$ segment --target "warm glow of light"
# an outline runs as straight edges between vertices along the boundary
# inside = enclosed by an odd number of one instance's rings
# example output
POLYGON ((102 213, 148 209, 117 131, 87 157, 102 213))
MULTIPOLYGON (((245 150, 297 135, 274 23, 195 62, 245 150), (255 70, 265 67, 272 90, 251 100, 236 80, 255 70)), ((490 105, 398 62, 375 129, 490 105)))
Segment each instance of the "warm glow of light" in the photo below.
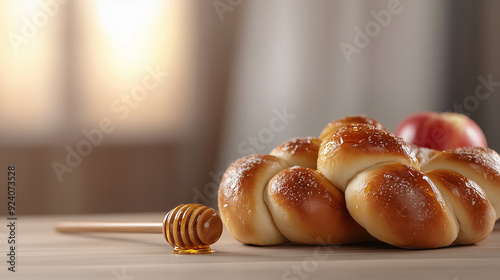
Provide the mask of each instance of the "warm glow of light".
POLYGON ((12 9, 12 13, 21 18, 24 17, 29 17, 39 10, 41 9, 41 8, 38 3, 40 1, 34 0, 21 0, 19 1, 12 1, 11 4, 13 5, 12 9))
POLYGON ((143 63, 147 60, 149 39, 154 33, 154 27, 158 19, 159 12, 165 1, 157 0, 138 1, 136 0, 112 0, 100 1, 96 0, 94 3, 100 27, 105 34, 106 38, 112 46, 116 60, 125 65, 135 65, 143 63))
POLYGON ((75 46, 76 86, 78 93, 78 105, 80 109, 75 113, 78 127, 95 127, 103 117, 111 118, 117 126, 116 131, 108 136, 108 141, 131 141, 131 139, 158 139, 162 137, 181 137, 193 119, 193 102, 191 70, 193 56, 189 54, 193 43, 192 39, 193 19, 186 17, 194 9, 194 5, 188 1, 147 0, 141 1, 121 0, 96 0, 92 1, 77 1, 75 9, 79 14, 74 25, 77 36, 75 46), (132 95, 132 90, 142 85, 149 73, 149 69, 158 69, 162 72, 167 72, 172 75, 162 78, 154 89, 148 90, 144 99, 130 102, 130 114, 117 113, 132 95))
POLYGON ((0 1, 0 33, 4 39, 0 41, 0 101, 0 129, 2 135, 0 142, 26 143, 50 141, 64 122, 64 113, 62 92, 63 78, 60 74, 62 65, 62 25, 66 10, 64 5, 53 6, 49 14, 44 8, 44 1, 28 0, 21 1, 0 1))

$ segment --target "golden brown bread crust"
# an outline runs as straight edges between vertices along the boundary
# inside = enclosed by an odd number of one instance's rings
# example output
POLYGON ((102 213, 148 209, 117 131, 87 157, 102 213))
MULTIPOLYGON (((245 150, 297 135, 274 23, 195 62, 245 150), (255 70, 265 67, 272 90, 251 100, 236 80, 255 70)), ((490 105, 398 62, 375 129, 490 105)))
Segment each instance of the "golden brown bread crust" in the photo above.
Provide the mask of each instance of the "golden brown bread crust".
POLYGON ((395 246, 407 248, 436 248, 450 245, 456 239, 458 232, 458 225, 453 215, 447 208, 445 202, 432 182, 421 172, 409 166, 399 163, 389 163, 375 166, 359 174, 350 182, 345 194, 348 209, 354 219, 368 231, 371 235, 380 240, 395 246))
POLYGON ((448 206, 458 220, 459 228, 459 232, 455 244, 473 244, 481 241, 487 238, 493 229, 495 222, 495 212, 483 190, 474 182, 463 176, 455 172, 441 169, 436 169, 425 173, 436 186, 444 198, 448 206))
POLYGON ((364 117, 352 116, 331 123, 324 129, 320 138, 304 137, 290 139, 273 150, 270 155, 253 155, 237 160, 225 173, 219 189, 219 208, 224 222, 231 235, 243 243, 261 245, 273 245, 291 241, 307 244, 324 244, 360 242, 366 240, 368 232, 381 241, 400 247, 411 248, 434 248, 457 244, 471 244, 487 238, 500 211, 500 157, 495 151, 484 148, 461 148, 444 152, 411 146, 398 137, 388 132, 374 120, 364 117))
POLYGON ((218 192, 218 205, 222 220, 233 237, 245 244, 266 245, 275 245, 287 242, 287 240, 276 227, 263 198, 264 189, 271 178, 277 173, 289 167, 282 159, 269 155, 251 155, 239 159, 230 165, 223 176, 218 192))
POLYGON ((319 152, 318 159, 317 168, 334 186, 338 187, 341 191, 345 190, 350 179, 358 172, 377 164, 385 162, 400 162, 414 167, 418 169, 419 167, 418 161, 413 154, 410 146, 402 139, 386 131, 375 127, 371 125, 361 124, 350 124, 339 129, 334 133, 330 134, 322 141, 319 152))
POLYGON ((320 141, 318 138, 310 137, 298 137, 286 141, 278 146, 270 152, 270 154, 281 158, 286 161, 289 166, 301 166, 316 169, 317 160, 320 141))
POLYGON ((500 156, 494 151, 490 149, 481 147, 467 147, 443 151, 437 154, 426 164, 422 168, 423 171, 429 171, 435 169, 444 169, 453 171, 458 173, 477 183, 483 189, 487 196, 496 213, 496 219, 500 218, 500 156))
POLYGON ((382 124, 375 120, 365 115, 352 115, 331 122, 324 128, 320 134, 319 139, 323 140, 330 134, 334 132, 340 128, 347 125, 354 124, 367 124, 383 130, 387 130, 382 124))
POLYGON ((427 164, 428 161, 434 156, 441 151, 437 150, 436 150, 424 147, 420 147, 413 144, 410 144, 413 153, 418 160, 419 162, 421 169, 423 165, 427 164))
POLYGON ((288 240, 298 243, 313 244, 343 244, 367 241, 374 239, 352 219, 346 208, 344 195, 319 173, 313 169, 295 166, 284 170, 275 175, 269 183, 264 198, 270 210, 276 225, 288 240))

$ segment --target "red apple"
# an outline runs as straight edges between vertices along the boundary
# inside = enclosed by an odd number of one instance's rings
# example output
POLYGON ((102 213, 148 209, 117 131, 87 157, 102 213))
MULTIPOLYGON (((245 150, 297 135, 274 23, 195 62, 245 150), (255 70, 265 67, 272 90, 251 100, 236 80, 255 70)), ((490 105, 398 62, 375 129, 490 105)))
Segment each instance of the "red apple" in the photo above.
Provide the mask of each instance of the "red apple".
POLYGON ((460 147, 467 147, 476 146, 487 147, 486 137, 481 129, 475 122, 465 115, 457 113, 447 113, 421 112, 409 116, 402 121, 397 127, 394 134, 402 138, 409 143, 419 146, 439 150, 453 149, 460 147))

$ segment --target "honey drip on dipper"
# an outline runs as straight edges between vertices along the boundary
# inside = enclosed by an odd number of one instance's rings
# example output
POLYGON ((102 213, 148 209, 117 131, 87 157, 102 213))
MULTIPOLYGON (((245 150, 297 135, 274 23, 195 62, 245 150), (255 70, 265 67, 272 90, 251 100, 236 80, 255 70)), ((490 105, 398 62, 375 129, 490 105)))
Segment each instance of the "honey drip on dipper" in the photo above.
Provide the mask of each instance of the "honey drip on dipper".
POLYGON ((163 234, 166 240, 174 249, 174 253, 181 254, 201 254, 213 252, 209 246, 218 240, 222 232, 222 222, 217 212, 213 209, 206 206, 195 204, 187 204, 185 205, 180 205, 167 213, 163 223, 163 234))
POLYGON ((215 252, 209 246, 215 243, 221 236, 223 229, 222 222, 218 213, 213 208, 198 204, 184 204, 178 206, 167 213, 162 223, 145 223, 101 222, 63 222, 56 224, 55 229, 60 232, 118 232, 141 233, 162 233, 165 239, 174 249, 173 253, 178 254, 203 254, 215 252))

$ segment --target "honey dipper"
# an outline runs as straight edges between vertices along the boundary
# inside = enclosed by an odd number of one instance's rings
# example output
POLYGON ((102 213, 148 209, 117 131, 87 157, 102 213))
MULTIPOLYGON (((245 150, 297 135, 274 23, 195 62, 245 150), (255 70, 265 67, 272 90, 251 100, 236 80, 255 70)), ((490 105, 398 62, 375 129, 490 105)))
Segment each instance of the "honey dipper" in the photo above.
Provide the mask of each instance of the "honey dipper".
POLYGON ((202 254, 214 252, 209 246, 214 243, 220 238, 223 229, 222 222, 218 213, 213 208, 198 204, 181 204, 167 213, 162 223, 113 222, 84 222, 76 221, 60 222, 55 225, 55 229, 60 232, 68 233, 73 232, 117 232, 140 233, 162 233, 166 240, 174 249, 174 254, 202 254))

